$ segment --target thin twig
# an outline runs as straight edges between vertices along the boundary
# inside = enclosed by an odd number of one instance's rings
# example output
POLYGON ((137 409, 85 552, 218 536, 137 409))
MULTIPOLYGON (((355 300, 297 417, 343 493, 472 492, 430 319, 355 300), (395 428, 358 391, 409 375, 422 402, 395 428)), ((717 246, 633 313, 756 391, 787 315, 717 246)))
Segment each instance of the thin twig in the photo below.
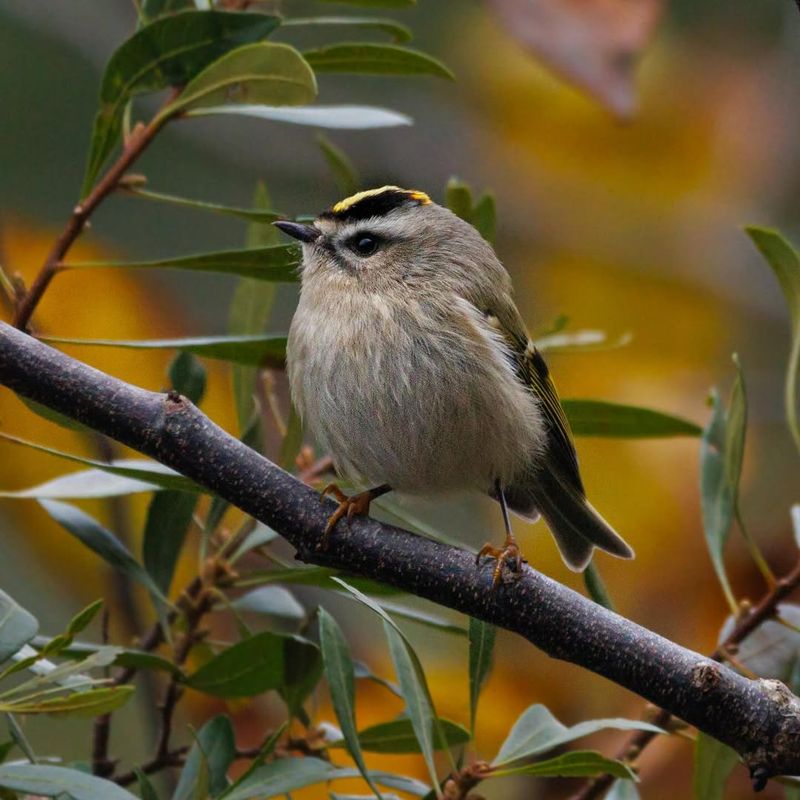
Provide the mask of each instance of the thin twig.
MULTIPOLYGON (((772 589, 767 592, 757 604, 739 618, 733 630, 709 657, 716 661, 722 661, 726 656, 727 650, 734 649, 763 623, 775 617, 778 605, 800 585, 800 559, 792 570, 776 582, 772 589)), ((633 733, 624 746, 620 749, 615 757, 620 760, 631 762, 655 739, 655 734, 645 731, 633 733)), ((571 796, 570 800, 598 800, 608 791, 615 778, 609 774, 605 774, 589 781, 577 792, 571 796)), ((653 723, 660 727, 668 727, 673 721, 673 715, 661 708, 653 723)))
MULTIPOLYGON (((94 718, 93 727, 92 752, 92 773, 100 777, 107 777, 113 773, 116 764, 108 758, 108 749, 110 736, 111 714, 107 713, 94 718)), ((108 610, 104 608, 102 616, 101 631, 101 640, 103 645, 107 645, 109 640, 109 615, 108 610)))
MULTIPOLYGON (((156 773, 169 767, 179 767, 184 764, 186 754, 189 750, 189 746, 181 746, 161 756, 156 757, 138 767, 139 772, 148 775, 156 773)), ((132 770, 114 778, 114 782, 121 786, 126 786, 134 783, 137 779, 136 771, 132 770)))
MULTIPOLYGON (((91 215, 107 196, 116 189, 120 180, 128 169, 146 149, 169 118, 158 113, 149 124, 137 126, 128 140, 124 143, 122 152, 119 157, 81 203, 75 206, 65 227, 51 249, 33 283, 18 303, 14 320, 15 328, 26 329, 37 306, 52 280, 61 267, 61 263, 71 247, 84 229, 91 215)), ((164 106, 168 105, 176 96, 177 90, 172 92, 165 102, 164 106)))

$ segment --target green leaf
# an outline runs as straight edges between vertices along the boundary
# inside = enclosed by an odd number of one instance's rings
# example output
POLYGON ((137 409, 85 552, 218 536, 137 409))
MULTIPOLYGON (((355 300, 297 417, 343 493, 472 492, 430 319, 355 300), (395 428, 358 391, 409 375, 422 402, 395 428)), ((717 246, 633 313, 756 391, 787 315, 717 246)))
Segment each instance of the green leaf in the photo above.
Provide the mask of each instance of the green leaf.
MULTIPOLYGON (((128 648, 122 648, 116 647, 114 651, 113 666, 130 667, 138 670, 149 669, 167 672, 179 678, 183 675, 181 669, 165 658, 152 653, 128 648)), ((88 655, 93 655, 104 649, 103 645, 84 642, 72 642, 59 651, 59 656, 67 658, 84 658, 88 655)), ((38 648, 46 648, 54 639, 37 635, 31 643, 38 648)))
POLYGON ((0 763, 3 763, 16 745, 16 743, 13 739, 9 739, 9 740, 0 744, 0 763))
POLYGON ((11 764, 0 766, 0 786, 20 792, 48 797, 57 797, 66 793, 74 800, 136 800, 135 796, 113 782, 73 769, 57 766, 37 764, 11 764))
MULTIPOLYGON (((359 778, 360 774, 357 769, 337 767, 324 760, 311 757, 299 758, 289 757, 276 760, 257 769, 233 791, 225 795, 225 800, 251 800, 276 797, 319 783, 344 779, 359 778)), ((423 797, 430 791, 430 787, 414 779, 377 771, 369 771, 374 782, 407 792, 418 797, 423 797)))
POLYGON ((467 184, 455 177, 451 177, 446 185, 445 194, 445 200, 447 208, 463 220, 471 224, 472 222, 472 213, 473 205, 471 189, 467 184))
POLYGON ((355 711, 355 677, 351 653, 346 640, 337 622, 324 608, 320 608, 318 619, 321 652, 332 702, 348 751, 366 781, 377 797, 383 798, 369 776, 364 762, 356 726, 355 711))
POLYGON ((701 502, 704 532, 709 552, 715 571, 732 612, 736 614, 738 606, 730 585, 724 562, 724 550, 735 514, 738 489, 738 473, 734 473, 737 456, 735 443, 734 452, 728 451, 729 444, 737 441, 739 434, 728 426, 731 419, 735 426, 741 426, 741 436, 744 432, 744 420, 741 404, 743 398, 740 373, 732 390, 730 411, 726 411, 717 391, 711 393, 712 415, 703 433, 701 444, 700 466, 701 502))
POLYGON ((480 692, 488 676, 492 665, 493 653, 497 630, 493 625, 474 618, 470 617, 468 634, 469 638, 469 688, 470 710, 470 738, 474 737, 477 709, 480 692))
POLYGON ((164 595, 168 594, 176 567, 197 501, 197 494, 175 491, 165 491, 154 494, 148 509, 142 546, 142 556, 145 569, 164 595))
POLYGON ((649 409, 597 400, 577 399, 563 399, 562 406, 575 436, 587 436, 621 438, 657 438, 681 436, 700 436, 701 428, 688 420, 649 409))
POLYGON ((60 337, 46 337, 46 341, 56 344, 96 347, 108 347, 126 349, 176 349, 204 357, 229 361, 238 364, 255 366, 271 364, 278 365, 285 361, 286 336, 279 334, 260 334, 258 335, 229 335, 167 339, 129 340, 99 339, 87 339, 60 337))
POLYGON ((563 327, 568 321, 566 317, 562 317, 557 322, 563 321, 562 327, 556 327, 549 332, 539 336, 535 339, 534 343, 541 352, 576 353, 581 353, 607 351, 620 348, 630 343, 632 335, 626 332, 615 339, 610 339, 605 331, 590 329, 579 330, 568 332, 561 332, 563 327))
POLYGON ((606 796, 605 800, 640 800, 640 795, 633 780, 619 779, 613 783, 611 788, 606 796))
POLYGON ((135 690, 133 686, 123 685, 88 689, 46 700, 34 699, 29 700, 24 697, 14 701, 0 702, 0 711, 10 711, 16 714, 30 715, 45 714, 63 717, 91 718, 117 710, 131 698, 135 690))
POLYGON ((282 587, 276 586, 263 586, 237 598, 230 605, 237 610, 256 613, 296 622, 303 620, 306 616, 306 611, 291 592, 282 587))
POLYGON ((695 742, 694 755, 693 794, 695 800, 722 800, 724 795, 724 789, 727 779, 739 760, 737 754, 730 748, 702 732, 698 732, 695 742))
POLYGON ((178 111, 229 104, 280 106, 307 105, 315 99, 317 92, 316 79, 309 65, 300 53, 289 44, 261 43, 244 45, 228 52, 210 65, 187 84, 178 98, 161 112, 161 116, 169 117, 178 111))
POLYGON ((392 110, 377 107, 353 105, 326 105, 320 104, 298 108, 279 108, 262 105, 234 105, 205 107, 189 111, 187 116, 200 116, 232 114, 262 119, 269 121, 331 129, 356 130, 377 129, 411 125, 414 121, 406 115, 392 110))
POLYGON ((36 402, 18 395, 19 398, 30 411, 44 419, 68 430, 75 431, 86 434, 90 429, 84 425, 64 415, 36 402))
MULTIPOLYGON (((234 335, 263 335, 271 315, 276 289, 273 283, 242 277, 237 284, 228 313, 228 333, 234 335)), ((254 410, 254 389, 258 371, 253 366, 241 365, 233 368, 231 375, 238 422, 240 431, 245 432, 254 410)), ((253 221, 247 228, 246 246, 250 248, 277 245, 279 241, 278 231, 274 226, 253 221)), ((267 188, 263 182, 259 182, 256 187, 253 203, 256 208, 267 208, 271 203, 267 188)))
POLYGON ((0 589, 0 663, 5 661, 36 635, 39 625, 37 620, 33 615, 18 604, 7 594, 0 589))
POLYGON ((187 11, 159 19, 142 28, 118 48, 109 61, 102 80, 100 92, 100 108, 95 119, 90 150, 81 196, 87 195, 105 162, 120 138, 124 108, 132 97, 141 93, 158 91, 166 87, 186 84, 202 69, 234 47, 264 38, 280 24, 278 17, 257 13, 241 13, 187 11))
POLYGON ((798 409, 800 402, 800 255, 794 247, 775 230, 753 226, 745 228, 747 233, 773 270, 783 292, 790 313, 791 331, 791 349, 787 369, 784 399, 788 426, 796 446, 800 449, 800 413, 798 409))
POLYGON ((70 620, 66 630, 66 636, 70 639, 79 634, 88 627, 97 615, 103 606, 104 600, 98 599, 84 608, 70 620))
POLYGON ((291 716, 304 718, 302 705, 320 681, 323 671, 323 665, 320 649, 313 643, 299 636, 284 636, 284 672, 282 685, 279 689, 280 694, 287 706, 291 716))
POLYGON ((614 611, 615 607, 602 578, 596 565, 593 560, 583 572, 584 583, 591 598, 594 602, 610 610, 614 611))
POLYGON ((385 688, 397 697, 402 699, 402 693, 397 685, 388 681, 374 673, 367 664, 359 661, 354 661, 354 672, 356 680, 369 680, 385 688))
MULTIPOLYGON (((199 487, 193 482, 160 463, 144 459, 120 459, 110 462, 93 460, 65 452, 0 432, 0 439, 23 446, 76 463, 95 468, 103 472, 152 484, 152 488, 178 489, 184 491, 201 491, 199 487)), ((4 496, 13 496, 12 493, 4 496)))
POLYGON ((135 767, 133 770, 136 775, 139 786, 141 800, 159 800, 158 796, 152 784, 145 774, 138 768, 135 767))
POLYGON ((422 52, 397 45, 369 43, 345 43, 326 46, 315 50, 304 52, 305 59, 316 72, 349 73, 377 75, 428 75, 450 79, 454 79, 453 73, 440 61, 422 52))
POLYGON ((205 392, 206 384, 206 369, 191 352, 181 351, 174 358, 168 368, 168 376, 173 389, 187 398, 195 405, 199 405, 205 392))
POLYGON ((408 27, 391 19, 371 17, 343 16, 319 16, 308 18, 297 18, 283 19, 282 28, 293 27, 339 27, 343 26, 369 30, 374 30, 386 33, 392 37, 395 42, 402 43, 410 41, 412 37, 412 32, 408 27))
POLYGON ((485 240, 494 245, 496 235, 496 203, 494 195, 487 191, 478 201, 472 209, 472 223, 485 240))
POLYGON ((45 482, 36 486, 18 490, 0 492, 0 497, 11 499, 81 499, 104 498, 154 491, 159 488, 154 484, 108 473, 95 469, 71 473, 45 482))
POLYGON ((408 606, 401 602, 385 599, 381 604, 383 609, 400 618, 455 635, 466 636, 468 631, 448 618, 419 608, 408 606))
POLYGON ((111 268, 146 269, 176 269, 206 272, 213 272, 257 278, 261 280, 277 282, 297 282, 296 268, 301 264, 300 248, 291 244, 207 253, 142 262, 116 262, 108 261, 86 262, 74 262, 64 265, 65 268, 82 269, 111 268))
POLYGON ((322 134, 318 134, 317 141, 340 193, 344 196, 350 196, 356 193, 360 187, 360 182, 353 163, 345 153, 322 134))
POLYGON ((114 568, 143 585, 155 597, 165 600, 158 586, 122 543, 110 532, 84 511, 65 503, 49 500, 40 500, 39 503, 46 512, 67 531, 114 568))
POLYGON ((540 704, 534 704, 525 710, 515 723, 492 763, 493 768, 503 766, 540 754, 577 739, 605 729, 626 730, 642 730, 663 733, 662 729, 648 723, 635 720, 616 718, 592 720, 580 723, 568 728, 558 721, 546 707, 540 704))
POLYGON ((269 690, 278 690, 283 684, 285 663, 284 658, 284 636, 270 632, 263 632, 229 647, 202 666, 185 681, 188 686, 204 693, 223 698, 244 697, 256 695, 269 690))
POLYGON ((196 796, 196 788, 202 765, 208 769, 209 797, 216 797, 224 792, 228 787, 227 772, 236 757, 235 735, 230 719, 223 714, 213 718, 204 725, 197 734, 179 778, 172 800, 193 800, 196 796))
POLYGON ((233 554, 229 559, 230 563, 234 563, 248 552, 271 542, 278 538, 278 533, 259 521, 253 529, 238 546, 233 554))
MULTIPOLYGON (((338 577, 332 579, 362 603, 375 612, 382 620, 399 685, 405 701, 407 713, 420 746, 423 757, 434 785, 438 787, 438 781, 434 757, 435 743, 434 728, 438 728, 438 721, 422 666, 417 655, 405 636, 396 624, 380 605, 338 577)), ((443 740, 443 736, 439 734, 438 739, 443 740)))
POLYGON ((237 218, 250 222, 269 224, 282 216, 278 213, 264 208, 247 208, 233 207, 205 201, 200 201, 163 193, 151 191, 136 187, 129 187, 126 191, 133 196, 154 201, 237 218))
POLYGON ((221 794, 219 799, 226 798, 245 782, 249 780, 250 776, 263 765, 264 761, 273 753, 279 741, 289 724, 286 720, 266 739, 260 749, 258 754, 251 762, 243 773, 232 783, 230 787, 221 794))
MULTIPOLYGON (((319 586, 323 588, 332 589, 337 588, 333 581, 336 576, 346 575, 340 571, 324 567, 290 567, 258 572, 249 573, 246 577, 239 580, 236 585, 240 587, 278 583, 319 586)), ((373 594, 391 595, 400 593, 397 589, 369 580, 350 576, 346 576, 350 584, 364 591, 368 591, 373 594)))
POLYGON ((139 7, 139 13, 140 19, 144 24, 152 21, 158 17, 186 9, 195 7, 194 0, 141 0, 139 7))
POLYGON ((499 777, 525 775, 543 777, 589 777, 605 774, 610 774, 617 778, 635 780, 636 776, 629 766, 620 761, 608 758, 595 751, 572 751, 548 760, 532 763, 509 769, 498 770, 491 773, 491 777, 499 777))
MULTIPOLYGON (((420 753, 420 747, 411 720, 407 718, 401 718, 392 721, 371 726, 359 732, 358 737, 363 751, 378 753, 407 754, 420 753)), ((437 750, 455 747, 466 744, 470 739, 470 732, 456 723, 446 719, 440 719, 439 722, 444 741, 438 737, 434 745, 437 750)))

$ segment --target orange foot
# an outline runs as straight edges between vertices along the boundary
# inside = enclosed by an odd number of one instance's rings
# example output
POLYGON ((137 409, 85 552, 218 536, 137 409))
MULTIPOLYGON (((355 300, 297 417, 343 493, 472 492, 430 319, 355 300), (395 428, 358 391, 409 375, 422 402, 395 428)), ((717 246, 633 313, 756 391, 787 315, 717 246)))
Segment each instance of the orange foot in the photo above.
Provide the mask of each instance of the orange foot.
POLYGON ((493 573, 492 588, 494 589, 498 584, 502 576, 504 566, 506 566, 518 577, 522 572, 522 567, 524 560, 521 556, 519 548, 514 539, 508 538, 504 544, 503 548, 496 548, 490 544, 485 544, 478 553, 476 557, 476 565, 479 564, 481 559, 485 556, 496 559, 496 564, 493 573))
POLYGON ((356 515, 367 515, 372 501, 376 496, 374 491, 370 490, 351 496, 345 495, 335 483, 331 483, 321 492, 321 500, 330 494, 339 502, 339 506, 329 519, 324 532, 323 545, 324 546, 330 534, 338 522, 345 516, 349 519, 356 515))

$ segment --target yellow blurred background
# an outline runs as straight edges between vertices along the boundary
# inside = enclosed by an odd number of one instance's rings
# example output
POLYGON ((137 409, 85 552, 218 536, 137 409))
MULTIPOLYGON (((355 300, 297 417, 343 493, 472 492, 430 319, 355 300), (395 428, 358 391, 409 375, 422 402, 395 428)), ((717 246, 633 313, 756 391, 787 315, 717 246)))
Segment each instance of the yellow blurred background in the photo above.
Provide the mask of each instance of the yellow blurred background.
MULTIPOLYGON (((625 124, 545 70, 500 30, 481 4, 464 0, 422 0, 402 17, 417 33, 419 46, 444 59, 458 75, 455 86, 392 80, 389 96, 381 79, 325 78, 321 100, 378 102, 412 114, 414 128, 330 135, 354 160, 367 184, 414 185, 441 199, 445 182, 453 174, 496 193, 499 212, 498 251, 514 277, 521 309, 533 331, 565 313, 572 328, 602 328, 613 338, 631 332, 631 344, 603 352, 554 356, 549 360, 563 396, 614 400, 672 412, 705 424, 707 390, 716 384, 726 394, 734 373, 729 355, 740 353, 751 407, 741 502, 744 516, 777 573, 794 563, 788 507, 798 500, 800 469, 783 422, 782 379, 789 344, 786 313, 775 281, 740 229, 745 222, 774 225, 799 240, 800 148, 797 142, 800 15, 792 2, 678 2, 671 4, 638 74, 638 113, 625 124)), ((10 0, 0 7, 0 51, 10 68, 0 71, 5 120, 0 132, 5 174, 0 189, 0 264, 30 281, 76 197, 102 63, 131 26, 130 4, 121 0, 59 4, 10 0)), ((689 648, 711 652, 726 611, 703 541, 698 498, 698 440, 627 441, 580 439, 578 447, 589 496, 638 551, 634 563, 599 557, 599 566, 621 613, 689 648)), ((310 129, 292 129, 264 122, 186 122, 167 132, 141 163, 154 189, 247 206, 257 179, 265 179, 277 207, 290 213, 314 213, 337 198, 310 129)), ((223 332, 234 281, 221 277, 92 271, 59 275, 36 314, 38 328, 62 336, 141 338, 223 332)), ((56 528, 32 501, 0 504, 0 585, 40 618, 44 632, 55 634, 74 611, 99 596, 114 596, 114 576, 79 544, 56 528)), ((594 717, 640 716, 642 700, 583 670, 551 660, 509 634, 499 634, 496 665, 482 700, 477 743, 480 757, 491 758, 514 720, 530 703, 543 702, 567 724, 594 717)), ((112 196, 72 256, 158 257, 241 245, 243 225, 112 196)), ((411 625, 409 631, 427 669, 439 713, 464 724, 467 720, 466 642, 411 625)), ((500 515, 490 502, 464 497, 443 507, 428 501, 402 503, 448 533, 475 545, 500 534, 500 515)), ((653 800, 690 797, 691 749, 687 742, 654 743, 642 760, 642 798, 653 800)), ((169 353, 69 348, 69 352, 103 370, 151 390, 165 387, 169 353)), ((63 449, 98 457, 86 437, 47 424, 6 391, 0 393, 0 429, 63 449)), ((56 460, 0 441, 0 488, 26 487, 72 468, 56 460)), ((392 668, 377 625, 366 612, 342 600, 334 606, 359 656, 387 678, 392 668)), ((527 556, 540 570, 582 591, 580 579, 565 570, 543 526, 515 522, 527 556)), ((520 780, 481 786, 486 798, 567 797, 575 782, 520 780)), ((228 372, 219 362, 209 362, 209 391, 203 409, 226 429, 235 430, 228 372)), ((764 588, 736 533, 727 551, 736 596, 756 598, 764 588)), ((379 687, 359 687, 359 724, 395 717, 401 705, 379 687)), ((276 707, 269 702, 238 711, 245 739, 270 726, 276 707)), ((280 290, 272 328, 285 331, 294 304, 294 288, 280 290)), ((368 763, 426 777, 419 758, 377 758, 368 763)), ((130 499, 132 549, 141 535, 146 498, 130 499)), ((745 772, 739 769, 728 787, 728 799, 752 796, 745 772)), ((197 725, 217 706, 193 697, 188 718, 197 725)), ((590 741, 610 754, 624 737, 614 733, 590 741)), ((73 757, 85 756, 88 726, 73 724, 78 736, 73 757)), ((112 526, 110 504, 95 502, 85 507, 112 526)), ((335 719, 323 692, 316 720, 335 719)), ((60 739, 55 721, 35 730, 60 739)), ((111 750, 125 751, 123 731, 118 730, 111 750)), ((302 601, 313 604, 322 594, 302 590, 302 601)), ((124 626, 112 612, 112 631, 124 636, 124 626)), ((190 576, 194 554, 189 552, 182 576, 190 576)), ((771 785, 764 798, 783 796, 771 785)))

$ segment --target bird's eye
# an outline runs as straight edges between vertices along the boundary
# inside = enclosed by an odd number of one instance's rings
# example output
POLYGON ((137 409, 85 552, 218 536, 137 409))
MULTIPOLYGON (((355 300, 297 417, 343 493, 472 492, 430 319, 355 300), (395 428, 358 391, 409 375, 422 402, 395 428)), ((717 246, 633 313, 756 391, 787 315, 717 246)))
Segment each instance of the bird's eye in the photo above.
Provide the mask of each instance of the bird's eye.
POLYGON ((366 257, 373 255, 378 250, 379 244, 378 238, 372 235, 366 234, 358 234, 352 238, 349 244, 352 250, 359 256, 366 257))

